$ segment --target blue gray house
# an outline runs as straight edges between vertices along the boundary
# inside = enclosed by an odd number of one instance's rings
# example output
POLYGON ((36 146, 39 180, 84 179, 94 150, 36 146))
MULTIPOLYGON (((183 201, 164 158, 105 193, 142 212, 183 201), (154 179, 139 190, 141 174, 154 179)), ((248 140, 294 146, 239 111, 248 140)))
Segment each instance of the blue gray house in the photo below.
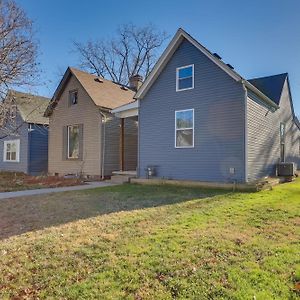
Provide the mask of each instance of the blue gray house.
POLYGON ((300 167, 300 127, 294 112, 288 75, 287 73, 248 80, 237 74, 231 65, 224 63, 219 55, 208 50, 183 30, 179 29, 150 74, 135 95, 137 101, 114 110, 115 114, 121 118, 135 114, 139 116, 138 178, 146 178, 146 170, 150 165, 155 167, 157 177, 161 178, 215 182, 252 182, 263 177, 275 175, 277 162, 293 162, 300 167))
POLYGON ((0 171, 11 171, 22 172, 33 175, 47 173, 48 159, 48 129, 49 121, 47 117, 44 117, 44 113, 49 103, 49 99, 43 97, 15 91, 9 91, 7 97, 1 105, 1 109, 2 123, 0 129, 0 171))

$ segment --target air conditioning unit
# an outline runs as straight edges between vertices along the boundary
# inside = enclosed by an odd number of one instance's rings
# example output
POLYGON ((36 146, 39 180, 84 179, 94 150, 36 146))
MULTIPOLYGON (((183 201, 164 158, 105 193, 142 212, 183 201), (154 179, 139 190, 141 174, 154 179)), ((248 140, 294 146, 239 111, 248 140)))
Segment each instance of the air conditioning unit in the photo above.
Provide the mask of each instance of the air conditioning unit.
POLYGON ((287 163, 283 162, 285 163, 279 163, 277 166, 277 175, 280 176, 294 176, 296 171, 296 168, 294 163, 290 163, 286 162, 287 163))

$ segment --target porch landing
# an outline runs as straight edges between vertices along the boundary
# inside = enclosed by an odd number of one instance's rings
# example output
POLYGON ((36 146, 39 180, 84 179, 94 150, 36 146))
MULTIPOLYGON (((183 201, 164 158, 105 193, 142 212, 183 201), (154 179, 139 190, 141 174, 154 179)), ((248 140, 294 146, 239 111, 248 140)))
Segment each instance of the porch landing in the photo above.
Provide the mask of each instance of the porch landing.
POLYGON ((129 181, 133 178, 136 178, 137 174, 137 172, 135 171, 113 171, 112 174, 111 178, 111 182, 116 184, 117 183, 122 183, 131 182, 129 181))
POLYGON ((113 171, 112 174, 115 175, 131 176, 135 176, 136 178, 137 172, 135 171, 113 171))

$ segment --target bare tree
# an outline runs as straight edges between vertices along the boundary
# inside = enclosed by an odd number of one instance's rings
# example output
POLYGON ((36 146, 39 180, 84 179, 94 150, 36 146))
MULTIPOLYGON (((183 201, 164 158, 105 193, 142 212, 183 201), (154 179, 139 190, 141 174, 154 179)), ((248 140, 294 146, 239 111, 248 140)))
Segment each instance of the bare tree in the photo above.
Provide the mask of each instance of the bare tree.
POLYGON ((16 108, 14 104, 13 97, 6 97, 9 89, 19 87, 31 85, 35 82, 38 74, 37 53, 37 42, 34 38, 32 22, 27 16, 23 9, 18 6, 13 0, 0 0, 0 102, 0 126, 4 126, 10 120, 15 120, 15 112, 16 108))
POLYGON ((147 76, 155 64, 160 47, 167 38, 167 33, 159 31, 152 25, 148 25, 143 27, 138 27, 132 24, 125 24, 120 27, 117 32, 116 37, 108 40, 103 40, 89 41, 85 43, 74 42, 75 50, 80 54, 80 66, 99 76, 108 78, 118 83, 127 85, 131 76, 138 74, 147 77, 147 76))

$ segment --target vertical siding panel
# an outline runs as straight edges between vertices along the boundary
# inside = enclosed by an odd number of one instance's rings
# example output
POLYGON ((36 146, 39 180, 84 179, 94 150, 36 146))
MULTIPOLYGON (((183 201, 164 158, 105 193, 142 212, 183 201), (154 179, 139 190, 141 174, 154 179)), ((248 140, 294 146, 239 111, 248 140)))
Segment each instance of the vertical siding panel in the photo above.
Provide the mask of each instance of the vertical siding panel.
POLYGON ((104 166, 105 176, 110 176, 114 170, 115 171, 120 170, 120 158, 119 154, 120 148, 120 119, 115 117, 111 114, 107 114, 107 119, 105 125, 105 155, 104 166))
POLYGON ((137 167, 137 159, 138 153, 137 155, 138 131, 138 123, 137 118, 129 118, 125 119, 125 135, 124 140, 125 146, 124 144, 125 152, 125 170, 135 171, 137 167))
POLYGON ((48 126, 46 126, 35 124, 31 124, 31 130, 29 133, 29 167, 28 167, 30 175, 38 175, 43 173, 47 173, 48 167, 48 126))

